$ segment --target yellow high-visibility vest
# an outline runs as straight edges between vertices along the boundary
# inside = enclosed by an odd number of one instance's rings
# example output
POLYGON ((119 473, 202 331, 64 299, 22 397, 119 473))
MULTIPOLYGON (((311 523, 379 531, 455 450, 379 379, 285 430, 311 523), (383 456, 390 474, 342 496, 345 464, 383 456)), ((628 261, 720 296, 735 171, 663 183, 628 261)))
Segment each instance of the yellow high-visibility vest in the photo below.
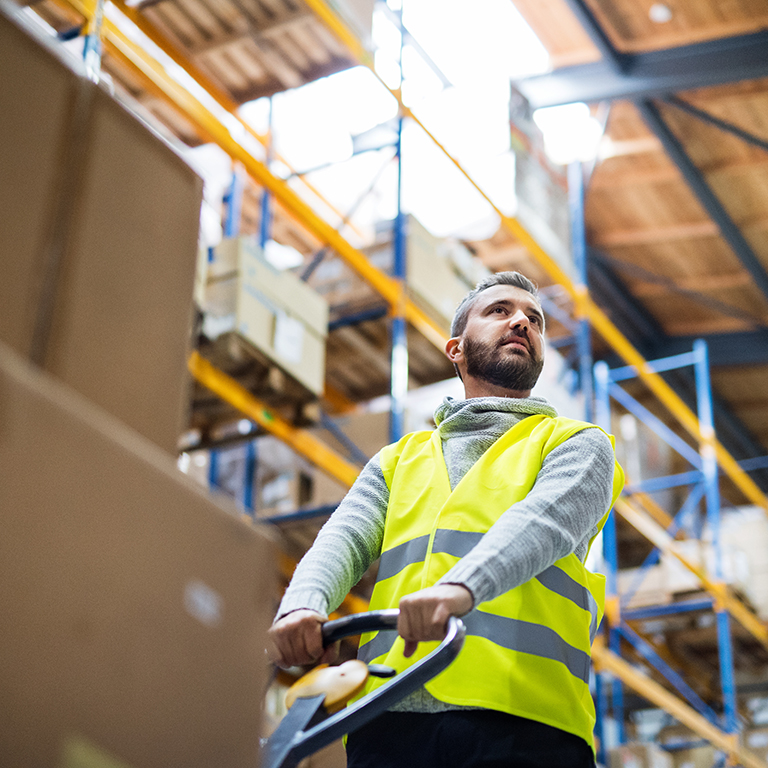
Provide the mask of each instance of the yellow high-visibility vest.
MULTIPOLYGON (((589 688, 590 646, 604 611, 605 577, 588 571, 575 554, 568 555, 525 583, 477 606, 463 618, 467 631, 464 648, 449 668, 425 685, 428 691, 441 702, 492 709, 539 721, 582 737, 592 746, 595 712, 589 688)), ((397 608, 401 597, 437 583, 459 559, 470 551, 508 508, 528 495, 548 453, 575 433, 593 425, 564 418, 529 415, 497 440, 451 490, 438 431, 414 432, 380 452, 381 467, 390 492, 379 570, 370 605, 371 610, 397 608)), ((403 640, 389 631, 363 635, 358 656, 365 661, 388 665, 400 672, 435 649, 435 642, 422 642, 409 660, 402 655, 403 640)), ((617 462, 614 473, 612 506, 623 485, 624 474, 617 462)), ((384 683, 380 678, 369 678, 364 694, 384 683)), ((601 529, 610 511, 609 507, 597 526, 601 529)))

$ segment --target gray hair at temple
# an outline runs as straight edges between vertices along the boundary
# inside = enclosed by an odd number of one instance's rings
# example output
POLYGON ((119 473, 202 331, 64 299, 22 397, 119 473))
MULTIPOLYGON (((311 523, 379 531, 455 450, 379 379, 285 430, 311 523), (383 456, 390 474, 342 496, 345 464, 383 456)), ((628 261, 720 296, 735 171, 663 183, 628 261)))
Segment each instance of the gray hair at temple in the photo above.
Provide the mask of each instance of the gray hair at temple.
POLYGON ((457 308, 451 326, 451 339, 460 336, 465 330, 472 305, 479 294, 488 289, 497 285, 508 285, 519 288, 528 292, 539 302, 538 288, 532 281, 517 271, 506 271, 493 274, 483 280, 471 291, 466 295, 457 308))

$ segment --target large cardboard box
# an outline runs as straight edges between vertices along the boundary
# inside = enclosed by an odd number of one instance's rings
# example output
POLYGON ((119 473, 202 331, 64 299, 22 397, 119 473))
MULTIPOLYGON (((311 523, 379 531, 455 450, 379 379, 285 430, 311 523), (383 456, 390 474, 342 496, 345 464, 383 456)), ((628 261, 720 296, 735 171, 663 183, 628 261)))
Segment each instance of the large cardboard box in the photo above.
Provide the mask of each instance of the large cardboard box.
POLYGON ((271 539, 213 501, 175 467, 170 456, 93 404, 0 345, 0 609, 4 636, 0 652, 0 763, 16 768, 106 766, 140 768, 255 766, 266 680, 265 636, 276 598, 271 539))
POLYGON ((326 301, 297 276, 290 272, 276 269, 265 259, 258 246, 250 238, 237 238, 224 241, 213 250, 213 260, 208 261, 205 294, 202 307, 214 320, 204 325, 204 330, 211 329, 216 333, 235 331, 254 346, 262 354, 289 374, 311 392, 319 396, 324 390, 325 368, 325 346, 328 329, 328 306, 326 301))
POLYGON ((171 148, 101 88, 86 79, 76 60, 70 61, 48 41, 37 39, 0 11, 0 306, 0 338, 168 451, 175 451, 186 407, 186 366, 202 187, 202 181, 171 148))

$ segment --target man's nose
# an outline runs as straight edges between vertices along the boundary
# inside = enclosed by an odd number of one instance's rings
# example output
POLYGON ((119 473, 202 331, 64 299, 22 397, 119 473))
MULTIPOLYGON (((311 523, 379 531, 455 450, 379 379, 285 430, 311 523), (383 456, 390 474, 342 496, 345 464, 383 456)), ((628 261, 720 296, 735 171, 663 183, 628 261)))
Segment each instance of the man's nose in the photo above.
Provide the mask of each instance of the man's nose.
POLYGON ((512 328, 516 328, 521 327, 528 330, 530 326, 530 322, 528 316, 521 310, 519 310, 510 317, 509 323, 512 328))

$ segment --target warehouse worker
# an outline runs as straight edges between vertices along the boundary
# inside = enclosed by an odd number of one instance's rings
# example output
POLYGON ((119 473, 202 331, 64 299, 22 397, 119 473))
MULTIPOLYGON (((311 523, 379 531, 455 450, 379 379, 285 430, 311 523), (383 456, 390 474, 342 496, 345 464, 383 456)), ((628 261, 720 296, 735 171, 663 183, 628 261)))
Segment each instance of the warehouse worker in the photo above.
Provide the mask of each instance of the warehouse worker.
MULTIPOLYGON (((446 399, 435 411, 436 430, 411 433, 371 459, 297 568, 270 632, 275 660, 282 666, 301 665, 329 656, 322 648, 320 626, 377 557, 381 557, 370 609, 400 608, 398 631, 362 637, 359 658, 403 669, 428 653, 443 636, 449 616, 462 616, 468 630, 464 648, 448 669, 364 728, 349 736, 347 748, 349 768, 467 767, 586 768, 593 765, 594 708, 588 685, 590 645, 602 614, 603 578, 587 571, 582 564, 623 483, 623 473, 615 462, 611 437, 593 425, 560 417, 546 399, 530 396, 544 364, 544 317, 534 284, 518 272, 501 272, 484 280, 466 296, 456 311, 446 352, 464 384, 465 400, 446 399)), ((372 677, 368 689, 383 683, 372 677)))

